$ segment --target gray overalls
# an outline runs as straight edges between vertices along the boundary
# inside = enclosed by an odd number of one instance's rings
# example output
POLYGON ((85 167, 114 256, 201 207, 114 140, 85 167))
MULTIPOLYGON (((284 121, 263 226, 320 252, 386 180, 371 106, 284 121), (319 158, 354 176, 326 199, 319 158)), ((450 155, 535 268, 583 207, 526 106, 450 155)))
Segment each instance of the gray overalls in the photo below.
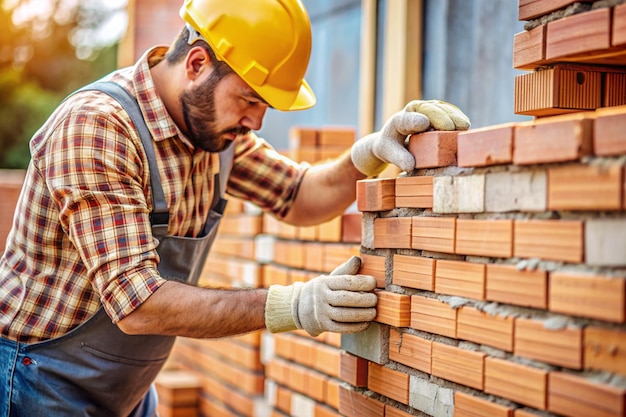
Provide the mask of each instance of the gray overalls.
MULTIPOLYGON (((56 417, 94 416, 111 417, 124 416, 142 417, 155 416, 157 403, 153 382, 169 354, 176 337, 165 336, 134 336, 123 334, 101 308, 94 317, 61 337, 33 344, 23 344, 0 338, 0 417, 56 417)), ((149 162, 153 200, 151 218, 153 234, 160 240, 157 250, 161 258, 158 269, 162 277, 196 284, 210 247, 214 240, 225 206, 224 192, 232 161, 232 146, 220 155, 220 172, 216 177, 213 202, 201 237, 195 238, 167 236, 167 228, 169 215, 157 168, 152 140, 135 100, 124 88, 111 82, 99 82, 83 89, 98 89, 116 98, 128 112, 139 131, 149 162)))

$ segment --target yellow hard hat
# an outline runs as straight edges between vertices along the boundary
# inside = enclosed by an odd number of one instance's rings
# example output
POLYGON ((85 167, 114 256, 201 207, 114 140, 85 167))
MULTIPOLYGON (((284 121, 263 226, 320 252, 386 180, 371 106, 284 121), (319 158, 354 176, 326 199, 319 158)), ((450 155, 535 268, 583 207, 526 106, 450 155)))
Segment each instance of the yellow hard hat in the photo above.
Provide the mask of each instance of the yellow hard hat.
POLYGON ((217 57, 225 62, 253 89, 274 108, 285 111, 306 109, 315 105, 316 100, 312 90, 304 78, 310 57, 312 40, 310 20, 301 0, 185 0, 180 12, 181 17, 198 32, 214 51, 217 57))

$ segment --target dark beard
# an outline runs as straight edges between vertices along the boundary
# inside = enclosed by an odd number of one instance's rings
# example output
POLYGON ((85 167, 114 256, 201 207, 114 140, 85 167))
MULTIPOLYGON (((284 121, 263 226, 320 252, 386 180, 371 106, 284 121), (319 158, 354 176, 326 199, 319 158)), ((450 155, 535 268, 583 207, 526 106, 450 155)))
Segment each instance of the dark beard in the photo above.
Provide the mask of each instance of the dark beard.
POLYGON ((191 91, 185 91, 182 95, 180 100, 184 118, 187 129, 186 136, 194 146, 208 152, 220 152, 226 149, 232 140, 224 139, 225 135, 232 134, 237 136, 247 134, 250 129, 240 126, 219 131, 215 129, 216 121, 215 100, 214 93, 215 87, 221 78, 217 77, 214 73, 209 76, 206 82, 195 90, 191 91))

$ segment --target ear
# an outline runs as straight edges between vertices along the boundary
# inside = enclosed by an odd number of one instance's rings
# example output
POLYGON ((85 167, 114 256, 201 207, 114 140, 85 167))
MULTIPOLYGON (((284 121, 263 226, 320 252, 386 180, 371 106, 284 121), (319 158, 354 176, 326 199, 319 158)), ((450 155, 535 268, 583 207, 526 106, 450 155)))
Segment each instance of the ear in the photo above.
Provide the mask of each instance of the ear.
POLYGON ((191 49, 188 54, 186 60, 185 66, 185 70, 187 77, 190 81, 196 80, 203 72, 208 71, 212 69, 212 63, 209 54, 202 46, 198 46, 191 49))

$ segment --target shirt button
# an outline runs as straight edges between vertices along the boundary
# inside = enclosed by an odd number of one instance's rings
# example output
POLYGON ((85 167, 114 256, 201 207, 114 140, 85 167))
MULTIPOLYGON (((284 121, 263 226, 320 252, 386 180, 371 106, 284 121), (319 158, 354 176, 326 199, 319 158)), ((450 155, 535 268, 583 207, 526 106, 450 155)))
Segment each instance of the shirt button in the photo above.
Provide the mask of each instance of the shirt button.
POLYGON ((24 357, 22 361, 23 365, 28 366, 29 366, 33 363, 32 362, 31 358, 27 357, 24 357))

